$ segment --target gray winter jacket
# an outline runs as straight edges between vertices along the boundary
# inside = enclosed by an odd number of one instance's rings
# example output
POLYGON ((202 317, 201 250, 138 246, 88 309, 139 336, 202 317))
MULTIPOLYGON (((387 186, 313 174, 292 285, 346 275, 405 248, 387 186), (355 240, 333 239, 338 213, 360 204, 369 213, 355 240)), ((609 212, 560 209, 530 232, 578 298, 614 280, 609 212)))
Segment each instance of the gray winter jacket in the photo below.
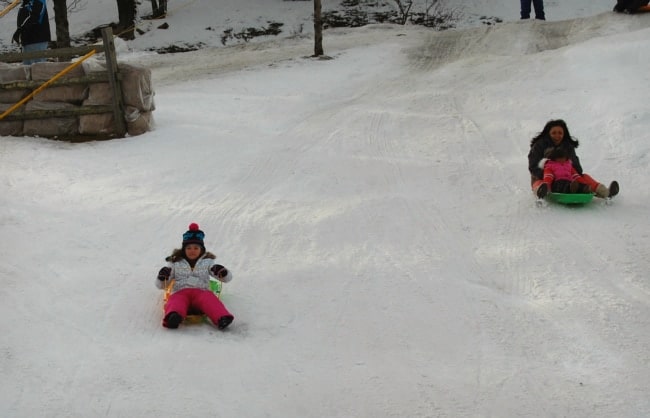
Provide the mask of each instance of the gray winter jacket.
MULTIPOLYGON (((178 257, 169 257, 167 266, 171 268, 171 273, 169 279, 174 281, 172 289, 172 294, 186 288, 195 288, 209 290, 211 277, 226 283, 232 280, 232 273, 228 270, 226 277, 218 277, 212 273, 211 268, 215 263, 216 258, 212 253, 207 252, 196 261, 194 268, 192 268, 186 259, 178 257)), ((163 281, 156 279, 156 286, 161 289, 165 288, 168 282, 163 281)))

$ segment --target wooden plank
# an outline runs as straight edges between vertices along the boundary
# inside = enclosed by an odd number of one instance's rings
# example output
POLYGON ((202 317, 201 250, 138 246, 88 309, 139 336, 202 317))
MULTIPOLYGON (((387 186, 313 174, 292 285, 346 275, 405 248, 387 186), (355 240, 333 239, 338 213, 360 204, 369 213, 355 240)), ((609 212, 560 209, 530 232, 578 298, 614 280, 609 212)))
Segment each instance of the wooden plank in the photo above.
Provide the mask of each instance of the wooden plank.
POLYGON ((113 113, 112 105, 86 105, 74 109, 36 110, 26 111, 22 113, 14 113, 3 118, 2 121, 28 120, 33 119, 55 118, 60 117, 74 117, 82 115, 113 113))
POLYGON ((114 122, 115 120, 115 131, 120 137, 124 137, 127 132, 122 92, 113 38, 112 28, 109 26, 104 26, 101 31, 105 52, 106 65, 109 77, 109 83, 112 91, 114 122))
POLYGON ((0 54, 0 62, 22 62, 23 60, 41 58, 69 58, 77 56, 82 56, 95 49, 96 53, 104 52, 104 45, 92 45, 90 46, 68 48, 50 49, 42 51, 15 52, 0 54))
MULTIPOLYGON (((50 84, 51 87, 56 86, 81 85, 100 83, 109 83, 109 78, 107 72, 96 72, 85 76, 77 77, 73 77, 62 79, 58 79, 50 84)), ((34 89, 40 86, 43 82, 39 81, 25 80, 23 81, 17 81, 9 83, 0 84, 0 91, 7 90, 15 90, 34 89)))

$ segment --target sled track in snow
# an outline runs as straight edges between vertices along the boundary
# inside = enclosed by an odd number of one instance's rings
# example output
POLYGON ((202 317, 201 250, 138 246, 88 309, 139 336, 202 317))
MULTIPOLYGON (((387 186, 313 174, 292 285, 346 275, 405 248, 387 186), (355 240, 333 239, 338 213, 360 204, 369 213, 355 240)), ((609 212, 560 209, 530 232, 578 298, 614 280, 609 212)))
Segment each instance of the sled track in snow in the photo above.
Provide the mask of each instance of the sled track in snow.
MULTIPOLYGON (((420 40, 410 53, 413 68, 428 71, 457 60, 484 55, 509 56, 533 54, 604 36, 636 31, 650 27, 650 19, 643 15, 622 15, 606 12, 595 16, 559 21, 518 21, 467 29, 436 31, 416 26, 374 25, 352 29, 330 30, 325 32, 326 54, 334 57, 342 51, 371 45, 398 37, 412 41, 420 40), (354 36, 346 36, 353 31, 354 36), (381 32, 386 36, 376 36, 381 32)), ((202 78, 209 78, 218 75, 263 65, 271 65, 285 61, 306 58, 313 53, 313 41, 311 37, 305 36, 217 48, 206 54, 204 50, 179 54, 152 55, 144 57, 138 56, 138 61, 152 69, 156 85, 163 85, 202 78)))
POLYGON ((650 27, 650 20, 641 15, 620 15, 608 12, 595 16, 568 20, 543 22, 534 20, 512 22, 463 30, 452 30, 430 33, 426 38, 424 46, 410 52, 414 67, 427 71, 455 61, 483 55, 510 56, 527 55, 560 48, 599 37, 636 31, 650 27))

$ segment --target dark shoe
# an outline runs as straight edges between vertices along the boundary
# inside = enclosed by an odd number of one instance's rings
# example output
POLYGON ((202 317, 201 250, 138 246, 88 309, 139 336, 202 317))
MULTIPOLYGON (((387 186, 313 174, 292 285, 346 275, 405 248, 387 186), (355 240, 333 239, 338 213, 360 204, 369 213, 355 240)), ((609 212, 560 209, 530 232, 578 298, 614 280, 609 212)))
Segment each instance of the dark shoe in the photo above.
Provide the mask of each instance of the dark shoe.
POLYGON ((619 192, 619 185, 617 181, 612 181, 609 187, 609 196, 610 198, 616 196, 619 192))
POLYGON ((591 193, 590 187, 588 185, 581 183, 576 180, 575 180, 570 183, 569 191, 570 193, 585 194, 591 193))
POLYGON ((548 193, 548 187, 546 183, 542 183, 538 188, 537 187, 536 194, 539 199, 543 199, 548 193))
POLYGON ((171 329, 175 329, 179 327, 180 324, 183 320, 182 316, 176 312, 171 312, 164 318, 163 322, 163 326, 171 329))
POLYGON ((229 326, 235 318, 231 315, 225 315, 221 317, 220 317, 217 323, 217 328, 221 330, 222 330, 229 326))

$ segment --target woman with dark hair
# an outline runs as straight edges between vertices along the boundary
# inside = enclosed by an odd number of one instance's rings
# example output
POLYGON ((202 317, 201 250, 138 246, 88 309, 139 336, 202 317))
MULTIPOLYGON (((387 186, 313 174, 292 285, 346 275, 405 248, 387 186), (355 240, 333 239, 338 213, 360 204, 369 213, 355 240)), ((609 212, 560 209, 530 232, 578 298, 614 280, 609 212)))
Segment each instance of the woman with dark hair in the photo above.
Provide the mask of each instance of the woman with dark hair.
POLYGON ((538 197, 543 198, 549 190, 546 184, 543 180, 544 174, 543 170, 545 159, 552 150, 559 148, 563 149, 568 157, 571 161, 574 168, 595 195, 602 198, 610 198, 619 193, 619 186, 616 181, 612 181, 609 188, 595 180, 588 174, 584 173, 575 149, 579 146, 579 142, 571 136, 567 125, 564 120, 558 119, 547 122, 542 131, 530 141, 530 150, 528 156, 528 166, 531 177, 531 182, 532 188, 538 197))

